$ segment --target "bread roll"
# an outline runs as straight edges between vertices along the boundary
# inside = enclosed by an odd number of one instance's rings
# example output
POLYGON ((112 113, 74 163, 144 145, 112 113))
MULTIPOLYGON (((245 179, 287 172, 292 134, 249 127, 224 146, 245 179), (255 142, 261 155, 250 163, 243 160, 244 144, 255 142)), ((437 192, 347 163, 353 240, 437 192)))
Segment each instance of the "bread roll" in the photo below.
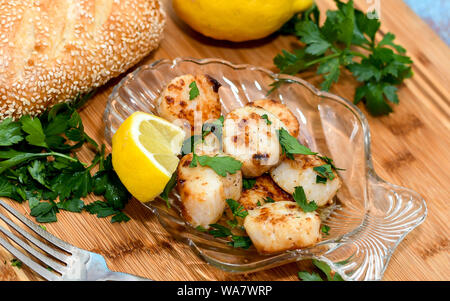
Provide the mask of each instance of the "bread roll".
POLYGON ((165 21, 165 15, 158 0, 15 0, 13 1, 0 1, 0 120, 9 117, 17 118, 25 114, 38 115, 53 104, 73 99, 78 93, 83 94, 105 83, 110 79, 124 72, 157 47, 161 39, 165 21))

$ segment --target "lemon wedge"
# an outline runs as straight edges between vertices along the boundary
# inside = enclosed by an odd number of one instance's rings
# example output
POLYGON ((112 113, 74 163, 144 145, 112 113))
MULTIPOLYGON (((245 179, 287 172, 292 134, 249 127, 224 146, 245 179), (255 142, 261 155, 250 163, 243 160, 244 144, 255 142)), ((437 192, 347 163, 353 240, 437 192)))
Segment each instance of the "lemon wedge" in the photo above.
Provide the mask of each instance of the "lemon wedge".
POLYGON ((112 163, 115 170, 121 181, 132 195, 141 202, 147 202, 153 200, 161 193, 175 171, 177 167, 179 160, 177 156, 180 152, 185 134, 182 129, 161 118, 154 115, 142 112, 135 112, 122 123, 112 138, 112 163))

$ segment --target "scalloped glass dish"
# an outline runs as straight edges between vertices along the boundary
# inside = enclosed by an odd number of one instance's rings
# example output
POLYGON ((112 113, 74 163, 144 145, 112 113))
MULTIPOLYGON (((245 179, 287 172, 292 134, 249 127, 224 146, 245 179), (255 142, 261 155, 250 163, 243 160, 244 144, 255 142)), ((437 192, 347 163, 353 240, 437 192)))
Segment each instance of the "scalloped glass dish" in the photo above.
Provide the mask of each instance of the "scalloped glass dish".
POLYGON ((338 96, 320 91, 300 78, 284 75, 275 74, 263 68, 247 65, 237 65, 218 59, 200 59, 178 58, 174 60, 163 59, 142 67, 126 76, 114 89, 109 98, 104 115, 106 140, 110 143, 113 134, 123 121, 136 110, 156 114, 154 101, 168 82, 176 76, 191 73, 209 74, 223 85, 219 90, 222 104, 222 115, 255 99, 265 98, 272 82, 276 79, 285 81, 270 97, 285 103, 296 116, 300 124, 300 140, 313 150, 334 159, 336 165, 346 170, 338 172, 344 184, 337 194, 335 204, 321 212, 322 221, 330 227, 329 235, 325 235, 320 243, 312 247, 289 251, 273 255, 259 255, 253 247, 247 250, 232 248, 223 240, 198 231, 184 222, 179 213, 177 202, 178 196, 175 191, 169 198, 172 205, 169 210, 163 200, 157 200, 143 204, 155 214, 163 227, 176 238, 187 243, 197 255, 212 265, 229 272, 246 273, 271 268, 295 261, 312 258, 325 261, 346 280, 380 280, 395 249, 405 236, 425 219, 427 212, 425 201, 419 194, 409 189, 388 183, 378 177, 373 168, 371 160, 369 128, 365 117, 358 108, 348 101, 338 96))

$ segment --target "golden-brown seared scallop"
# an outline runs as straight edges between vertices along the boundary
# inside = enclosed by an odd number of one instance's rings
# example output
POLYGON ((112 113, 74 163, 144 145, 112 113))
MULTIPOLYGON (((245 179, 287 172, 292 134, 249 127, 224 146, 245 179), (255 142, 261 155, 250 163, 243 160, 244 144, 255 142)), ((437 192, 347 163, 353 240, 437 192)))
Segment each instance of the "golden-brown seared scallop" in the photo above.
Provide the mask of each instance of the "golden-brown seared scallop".
POLYGON ((223 135, 223 151, 227 154, 242 162, 243 164, 241 169, 244 177, 257 177, 270 170, 271 168, 279 163, 281 153, 281 149, 277 134, 277 130, 284 126, 278 118, 264 109, 252 106, 246 106, 234 110, 227 114, 224 122, 223 135))
POLYGON ((202 124, 210 120, 215 120, 221 116, 221 105, 218 91, 221 85, 218 81, 208 75, 194 75, 188 74, 174 78, 166 87, 161 94, 157 102, 157 113, 163 118, 185 129, 187 136, 193 135, 195 129, 196 132, 201 131, 202 124), (191 95, 196 97, 191 99, 190 92, 193 88, 194 92, 191 95), (198 90, 198 95, 195 93, 196 87, 198 90))
POLYGON ((285 201, 268 203, 249 211, 249 213, 245 218, 244 223, 244 227, 253 244, 259 252, 263 254, 274 253, 311 246, 317 243, 321 240, 321 235, 320 228, 321 222, 317 212, 304 213, 295 202, 285 201))
POLYGON ((295 155, 293 160, 286 158, 275 168, 271 172, 272 179, 284 190, 289 193, 294 193, 296 186, 302 186, 308 201, 314 201, 319 206, 323 206, 331 202, 337 191, 341 187, 341 182, 336 172, 333 170, 334 177, 333 180, 327 179, 325 183, 317 183, 317 179, 318 173, 312 168, 319 166, 326 164, 326 163, 316 155, 295 155))
POLYGON ((268 201, 272 200, 276 202, 281 201, 294 201, 291 195, 282 190, 272 179, 269 175, 263 175, 258 177, 253 187, 242 191, 241 197, 238 201, 246 210, 250 210, 254 209, 258 206, 265 204, 267 200, 268 201))
POLYGON ((177 172, 178 172, 177 188, 180 195, 182 214, 185 220, 195 227, 200 226, 208 229, 210 224, 217 222, 223 214, 226 204, 226 199, 230 198, 239 199, 242 188, 242 175, 239 170, 234 174, 229 174, 225 177, 221 177, 212 169, 206 166, 204 167, 198 164, 197 167, 189 167, 194 154, 190 153, 182 158, 179 164, 177 172))
POLYGON ((299 124, 297 119, 292 112, 288 109, 286 105, 278 101, 273 100, 269 99, 261 99, 255 101, 249 104, 256 106, 261 107, 279 118, 287 128, 289 132, 293 137, 297 137, 299 133, 299 124))

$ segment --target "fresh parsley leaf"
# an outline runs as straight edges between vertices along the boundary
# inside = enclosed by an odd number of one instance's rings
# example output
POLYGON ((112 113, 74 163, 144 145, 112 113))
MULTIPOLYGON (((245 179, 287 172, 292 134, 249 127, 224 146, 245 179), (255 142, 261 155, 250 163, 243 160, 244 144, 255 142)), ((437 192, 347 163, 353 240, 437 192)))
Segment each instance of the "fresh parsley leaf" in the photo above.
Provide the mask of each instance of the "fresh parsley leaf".
POLYGON ((19 122, 16 122, 11 119, 13 118, 7 118, 0 122, 0 146, 10 146, 19 142, 23 140, 24 138, 21 130, 21 126, 19 122))
POLYGON ((248 249, 252 244, 252 242, 248 236, 244 236, 232 235, 231 237, 232 241, 228 243, 230 245, 234 247, 235 248, 239 248, 248 249))
MULTIPOLYGON (((397 86, 413 75, 411 67, 412 61, 406 54, 406 50, 395 42, 395 35, 389 32, 378 42, 374 39, 380 27, 380 22, 372 12, 365 13, 361 10, 355 9, 353 0, 345 2, 335 0, 338 10, 327 10, 325 22, 321 25, 318 21, 320 14, 316 6, 289 20, 283 27, 282 32, 295 35, 299 40, 305 44, 304 48, 295 49, 291 52, 284 50, 274 58, 274 63, 279 69, 283 73, 292 75, 310 68, 316 68, 317 74, 323 75, 323 81, 320 86, 322 90, 328 91, 334 83, 338 82, 342 67, 348 69, 362 85, 356 87, 354 103, 363 102, 370 114, 375 116, 388 114, 393 111, 390 103, 398 104, 397 86)), ((272 83, 270 92, 279 87, 282 83, 277 81, 272 83)))
POLYGON ((333 160, 331 158, 324 156, 322 156, 318 155, 318 157, 324 161, 325 161, 325 163, 330 165, 333 169, 338 170, 344 170, 346 169, 338 168, 334 165, 334 164, 333 160))
POLYGON ((210 234, 217 238, 220 237, 227 237, 231 235, 231 233, 230 229, 226 228, 226 227, 219 224, 210 224, 209 226, 213 228, 213 230, 210 230, 209 233, 210 234))
POLYGON ((233 199, 226 199, 226 202, 230 208, 233 215, 233 216, 238 217, 244 218, 248 215, 248 211, 238 202, 233 199))
POLYGON ((318 208, 317 204, 313 201, 308 202, 304 190, 302 186, 296 186, 293 195, 293 197, 296 202, 304 212, 310 212, 314 211, 318 208))
POLYGON ((206 232, 208 230, 204 228, 204 227, 200 225, 195 228, 197 231, 203 232, 206 232))
POLYGON ((119 222, 126 222, 130 220, 130 218, 123 212, 117 212, 111 219, 111 223, 119 222))
POLYGON ((44 223, 51 222, 55 222, 57 221, 56 214, 58 211, 57 205, 53 202, 40 202, 30 210, 30 215, 36 218, 36 221, 44 223))
POLYGON ((244 178, 242 180, 243 185, 243 189, 246 190, 246 189, 250 189, 255 185, 256 181, 256 179, 244 178))
POLYGON ((257 206, 261 206, 261 202, 258 200, 256 204, 257 206))
POLYGON ((264 200, 265 203, 273 203, 276 201, 271 198, 272 197, 267 196, 264 200))
POLYGON ((174 187, 176 186, 177 182, 177 174, 175 173, 173 173, 169 181, 166 185, 163 191, 160 195, 161 198, 166 201, 166 204, 169 209, 171 208, 169 201, 169 194, 174 187))
POLYGON ((324 164, 324 165, 313 167, 313 170, 318 173, 321 177, 331 180, 333 180, 335 177, 331 165, 327 164, 324 164))
POLYGON ((61 209, 72 212, 81 212, 84 206, 84 202, 80 199, 78 198, 75 198, 63 201, 62 201, 56 204, 59 209, 61 209))
POLYGON ((329 235, 329 233, 330 227, 327 225, 322 225, 321 230, 324 234, 329 235))
POLYGON ((323 281, 319 274, 314 272, 310 273, 309 272, 301 271, 302 272, 298 272, 298 276, 301 280, 306 281, 323 281))
MULTIPOLYGON (((328 281, 344 281, 342 277, 339 274, 332 271, 330 267, 325 262, 314 259, 312 261, 314 265, 315 266, 325 275, 328 281)), ((303 271, 299 271, 301 272, 298 272, 298 276, 301 280, 306 281, 323 281, 322 277, 318 274, 319 273, 313 272, 311 273, 303 271)))
POLYGON ((111 206, 106 202, 98 200, 84 206, 84 210, 85 210, 91 214, 95 214, 98 216, 97 217, 101 218, 113 215, 119 212, 111 206))
POLYGON ((200 93, 196 83, 195 81, 192 81, 189 86, 190 89, 189 94, 189 99, 192 100, 196 98, 200 93))
POLYGON ((277 131, 278 133, 279 140, 283 153, 285 153, 289 158, 293 159, 293 154, 314 155, 318 153, 313 152, 307 147, 301 144, 300 143, 297 139, 290 135, 288 131, 283 128, 281 128, 277 131))
POLYGON ((327 178, 326 177, 322 177, 318 175, 316 177, 316 183, 325 184, 327 182, 327 178))
POLYGON ((331 269, 328 264, 325 263, 325 262, 314 259, 313 260, 313 264, 321 270, 326 276, 328 281, 344 281, 342 277, 337 273, 336 273, 332 270, 331 269))
POLYGON ((22 268, 22 264, 24 264, 19 260, 15 258, 13 258, 12 260, 11 258, 10 264, 11 262, 11 266, 16 267, 20 269, 22 268))
POLYGON ((241 169, 242 163, 234 158, 227 156, 216 156, 212 157, 205 155, 199 156, 193 153, 193 158, 191 164, 190 162, 190 167, 196 167, 198 162, 202 166, 207 166, 213 169, 219 176, 226 177, 227 173, 232 174, 236 173, 237 171, 241 169))
POLYGON ((32 118, 28 115, 25 115, 21 117, 20 121, 22 125, 22 130, 28 134, 25 138, 28 143, 35 146, 48 147, 45 141, 46 136, 45 135, 40 121, 39 118, 32 118))
POLYGON ((267 125, 271 125, 272 123, 269 119, 267 114, 263 114, 261 117, 261 118, 266 120, 267 125))

